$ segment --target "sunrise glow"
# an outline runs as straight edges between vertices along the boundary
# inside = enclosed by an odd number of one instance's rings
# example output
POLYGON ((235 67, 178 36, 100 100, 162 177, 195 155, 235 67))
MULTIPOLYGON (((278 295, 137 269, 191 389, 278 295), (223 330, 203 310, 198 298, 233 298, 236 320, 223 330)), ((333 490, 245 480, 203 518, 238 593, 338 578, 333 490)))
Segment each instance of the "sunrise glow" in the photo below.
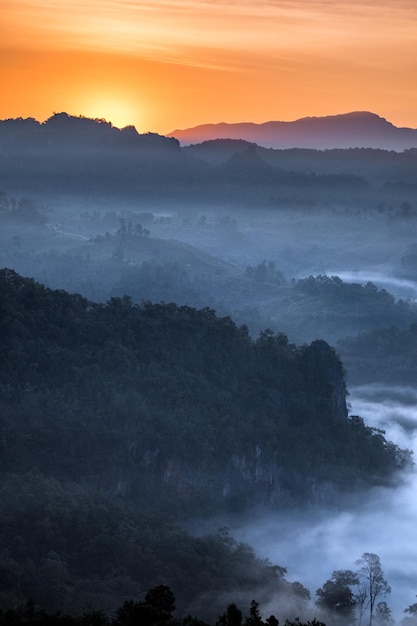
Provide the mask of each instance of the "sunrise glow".
POLYGON ((399 126, 417 127, 417 4, 410 0, 332 2, 309 0, 241 0, 231 3, 224 0, 149 0, 144 2, 121 0, 3 0, 0 7, 1 40, 0 45, 0 73, 2 80, 1 118, 30 116, 45 120, 56 110, 108 119, 116 126, 134 124, 140 132, 153 131, 162 133, 207 122, 289 120, 312 115, 326 115, 358 110, 373 111, 399 126))
POLYGON ((118 93, 114 94, 98 90, 97 93, 86 93, 81 95, 77 100, 78 108, 82 115, 91 118, 104 119, 111 122, 114 126, 121 128, 132 124, 132 120, 141 120, 141 113, 139 103, 137 105, 133 99, 118 97, 118 93))

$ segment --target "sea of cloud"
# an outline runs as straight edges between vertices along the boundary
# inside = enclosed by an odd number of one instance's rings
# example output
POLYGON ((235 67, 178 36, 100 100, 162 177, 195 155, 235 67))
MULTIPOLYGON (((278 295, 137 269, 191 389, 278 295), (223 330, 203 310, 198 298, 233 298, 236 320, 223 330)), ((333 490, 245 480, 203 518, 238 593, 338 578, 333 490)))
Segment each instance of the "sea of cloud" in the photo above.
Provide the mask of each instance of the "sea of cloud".
MULTIPOLYGON (((392 588, 391 594, 385 599, 392 610, 393 617, 399 622, 405 615, 403 610, 415 601, 417 590, 417 473, 411 472, 404 476, 401 484, 393 488, 378 488, 362 497, 352 499, 339 509, 311 509, 280 513, 260 513, 244 522, 237 520, 230 522, 231 532, 236 538, 251 544, 259 555, 287 568, 288 580, 298 580, 309 589, 314 600, 316 591, 330 576, 333 571, 339 569, 356 569, 355 561, 365 552, 371 552, 379 555, 385 576, 392 588)), ((350 398, 351 414, 361 415, 368 425, 384 429, 387 438, 400 446, 417 452, 417 388, 368 385, 351 389, 350 398)))

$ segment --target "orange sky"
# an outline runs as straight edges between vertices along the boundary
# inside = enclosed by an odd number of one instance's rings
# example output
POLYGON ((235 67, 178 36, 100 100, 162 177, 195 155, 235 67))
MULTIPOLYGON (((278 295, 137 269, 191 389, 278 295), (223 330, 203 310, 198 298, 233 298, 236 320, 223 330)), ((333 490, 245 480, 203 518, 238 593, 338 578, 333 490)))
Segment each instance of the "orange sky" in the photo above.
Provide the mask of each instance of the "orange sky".
POLYGON ((54 0, 0 0, 0 73, 1 83, 0 118, 29 117, 44 120, 56 112, 104 118, 118 127, 133 123, 140 132, 154 131, 162 133, 207 122, 291 120, 310 115, 326 115, 358 110, 373 111, 399 126, 417 127, 417 0, 348 0, 339 2, 328 0, 54 0))

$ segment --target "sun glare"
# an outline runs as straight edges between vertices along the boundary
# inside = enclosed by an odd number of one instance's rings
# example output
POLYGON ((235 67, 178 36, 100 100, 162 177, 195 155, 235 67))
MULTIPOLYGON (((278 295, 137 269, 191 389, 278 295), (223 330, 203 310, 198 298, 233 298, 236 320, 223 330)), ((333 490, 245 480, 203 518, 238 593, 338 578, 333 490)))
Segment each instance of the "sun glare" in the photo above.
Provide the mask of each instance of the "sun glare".
POLYGON ((79 99, 78 104, 81 110, 76 113, 87 117, 97 119, 104 119, 115 127, 122 128, 129 125, 133 125, 137 127, 140 122, 141 114, 138 107, 130 102, 103 94, 104 95, 97 95, 92 98, 79 99))

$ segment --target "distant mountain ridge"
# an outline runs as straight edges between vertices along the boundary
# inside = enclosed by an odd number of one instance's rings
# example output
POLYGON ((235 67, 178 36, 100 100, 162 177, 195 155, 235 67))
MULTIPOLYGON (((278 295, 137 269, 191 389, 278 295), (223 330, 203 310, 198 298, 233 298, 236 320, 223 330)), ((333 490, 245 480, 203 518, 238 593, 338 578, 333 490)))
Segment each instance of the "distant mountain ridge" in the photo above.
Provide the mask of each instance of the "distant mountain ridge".
POLYGON ((213 139, 238 139, 253 142, 263 147, 272 148, 308 148, 321 149, 344 148, 377 148, 389 150, 402 151, 406 149, 417 147, 417 129, 396 127, 390 122, 374 113, 365 111, 359 111, 344 114, 322 117, 308 117, 289 122, 277 121, 271 121, 259 124, 253 123, 224 123, 200 125, 192 128, 175 130, 166 136, 176 138, 184 145, 194 144, 213 139))

